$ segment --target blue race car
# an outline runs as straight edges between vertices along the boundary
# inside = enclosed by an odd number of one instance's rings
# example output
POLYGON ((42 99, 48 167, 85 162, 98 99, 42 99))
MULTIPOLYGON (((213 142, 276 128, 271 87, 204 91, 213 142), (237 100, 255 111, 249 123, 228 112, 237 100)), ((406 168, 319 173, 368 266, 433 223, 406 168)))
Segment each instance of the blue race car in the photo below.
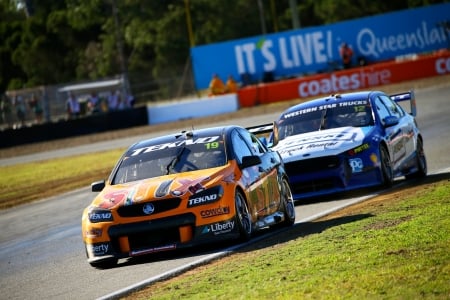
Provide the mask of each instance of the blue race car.
POLYGON ((289 108, 273 123, 247 128, 256 135, 271 132, 267 142, 270 147, 280 153, 290 180, 292 193, 295 200, 380 185, 390 187, 396 177, 404 176, 408 178, 426 176, 427 166, 423 145, 423 138, 415 120, 417 112, 413 90, 392 96, 380 91, 366 91, 343 94, 338 94, 302 103, 289 108))

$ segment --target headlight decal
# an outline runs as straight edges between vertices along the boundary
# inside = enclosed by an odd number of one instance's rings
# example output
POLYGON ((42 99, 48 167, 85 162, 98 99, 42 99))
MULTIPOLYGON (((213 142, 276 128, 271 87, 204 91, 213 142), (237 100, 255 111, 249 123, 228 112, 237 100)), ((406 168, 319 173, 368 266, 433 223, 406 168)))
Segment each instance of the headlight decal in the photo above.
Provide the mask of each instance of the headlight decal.
POLYGON ((158 187, 155 192, 155 197, 160 198, 164 197, 169 194, 169 191, 173 181, 171 178, 170 180, 166 180, 162 182, 161 183, 158 187))
POLYGON ((120 191, 116 191, 103 195, 103 200, 101 204, 99 205, 100 207, 105 209, 109 209, 124 202, 127 198, 128 192, 127 190, 118 190, 120 191))

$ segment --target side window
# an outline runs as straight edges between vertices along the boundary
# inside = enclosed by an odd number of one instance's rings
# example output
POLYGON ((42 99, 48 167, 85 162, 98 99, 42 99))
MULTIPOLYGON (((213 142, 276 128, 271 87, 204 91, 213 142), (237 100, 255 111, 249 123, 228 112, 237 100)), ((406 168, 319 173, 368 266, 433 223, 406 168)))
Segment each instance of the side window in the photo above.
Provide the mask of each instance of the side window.
POLYGON ((247 144, 243 137, 239 134, 237 130, 233 130, 231 137, 233 146, 233 150, 237 160, 239 164, 240 163, 242 162, 242 157, 246 156, 253 155, 253 154, 247 144))
POLYGON ((384 125, 384 121, 383 120, 390 115, 388 107, 386 107, 385 103, 379 98, 381 97, 377 97, 375 100, 376 109, 375 107, 375 109, 379 117, 382 124, 384 125))
POLYGON ((380 96, 381 100, 385 105, 388 108, 390 115, 400 118, 404 115, 404 111, 403 110, 397 103, 388 97, 386 96, 380 96))
POLYGON ((259 149, 259 153, 263 154, 269 151, 267 147, 259 138, 252 134, 252 139, 254 144, 257 145, 258 149, 259 149))
POLYGON ((392 103, 393 107, 395 107, 395 110, 399 117, 399 118, 404 116, 406 113, 402 107, 396 102, 392 100, 392 99, 388 97, 387 99, 392 103))
POLYGON ((249 132, 245 130, 239 130, 239 133, 243 138, 247 144, 250 149, 251 149, 252 155, 261 155, 268 151, 266 151, 266 149, 258 139, 258 138, 249 132))

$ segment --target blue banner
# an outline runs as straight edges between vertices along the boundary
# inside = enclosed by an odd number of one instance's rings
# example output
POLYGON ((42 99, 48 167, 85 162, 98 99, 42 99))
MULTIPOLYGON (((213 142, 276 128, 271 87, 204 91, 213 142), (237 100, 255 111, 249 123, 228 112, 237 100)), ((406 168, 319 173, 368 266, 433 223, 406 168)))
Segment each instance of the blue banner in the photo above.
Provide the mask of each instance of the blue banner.
POLYGON ((242 82, 244 78, 254 82, 262 81, 264 76, 269 74, 275 78, 287 78, 328 71, 341 64, 339 49, 343 42, 347 43, 354 51, 353 64, 357 64, 358 58, 363 58, 369 62, 388 60, 400 56, 415 53, 422 53, 450 47, 450 32, 448 26, 450 19, 450 3, 445 3, 396 12, 337 23, 330 25, 294 30, 219 43, 193 47, 191 51, 194 73, 197 89, 201 90, 207 88, 214 72, 224 80, 230 75, 242 82))

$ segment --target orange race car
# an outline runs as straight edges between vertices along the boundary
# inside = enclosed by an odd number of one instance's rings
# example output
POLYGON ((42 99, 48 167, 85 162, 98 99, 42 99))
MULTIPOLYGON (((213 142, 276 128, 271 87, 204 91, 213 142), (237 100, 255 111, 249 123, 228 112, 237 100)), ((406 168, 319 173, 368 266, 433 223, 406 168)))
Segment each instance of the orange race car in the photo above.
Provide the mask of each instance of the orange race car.
POLYGON ((115 265, 119 259, 181 248, 226 239, 248 240, 254 231, 279 224, 289 226, 295 223, 295 209, 288 181, 280 155, 276 152, 269 149, 247 130, 238 126, 225 126, 191 131, 145 140, 132 145, 123 155, 114 168, 108 180, 103 180, 92 184, 92 191, 100 192, 89 206, 84 210, 82 218, 82 235, 89 263, 95 267, 103 268, 115 265))

